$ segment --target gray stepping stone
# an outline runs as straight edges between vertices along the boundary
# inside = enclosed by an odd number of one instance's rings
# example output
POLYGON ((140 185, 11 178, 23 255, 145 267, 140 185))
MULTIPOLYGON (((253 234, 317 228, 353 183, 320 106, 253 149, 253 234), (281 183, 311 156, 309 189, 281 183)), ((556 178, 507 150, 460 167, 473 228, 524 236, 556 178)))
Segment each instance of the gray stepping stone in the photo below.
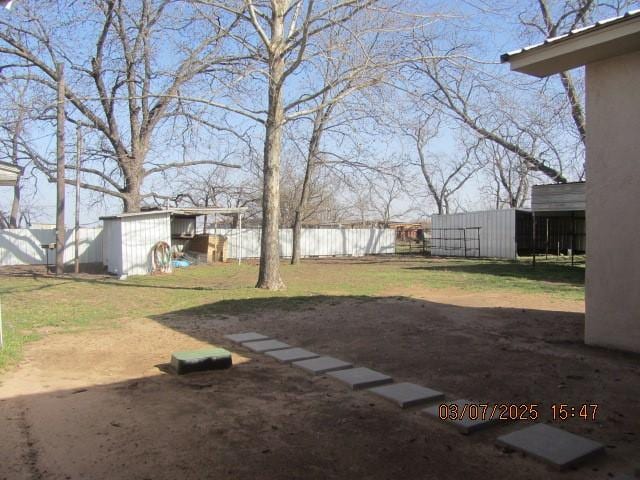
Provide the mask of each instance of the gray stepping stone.
POLYGON ((444 393, 411 383, 398 383, 369 389, 371 392, 395 403, 401 408, 405 408, 417 405, 431 403, 435 402, 444 398, 444 393))
POLYGON ((176 373, 180 375, 193 372, 229 368, 232 366, 232 357, 230 352, 224 349, 211 347, 197 350, 176 352, 173 353, 171 359, 171 366, 176 373))
POLYGON ((290 345, 280 341, 276 340, 264 340, 260 341, 246 342, 242 343, 242 345, 251 350, 255 352, 269 352, 267 351, 286 349, 291 347, 290 345))
POLYGON ((290 348, 290 349, 271 351, 266 353, 267 355, 272 357, 282 362, 287 363, 315 358, 320 356, 313 352, 300 348, 290 348))
POLYGON ((293 362, 292 365, 296 367, 317 375, 339 370, 348 369, 352 367, 352 364, 332 357, 322 356, 322 357, 306 360, 293 362))
POLYGON ((585 438, 545 424, 538 424, 498 437, 498 445, 516 450, 549 463, 557 468, 566 468, 583 461, 593 456, 604 452, 604 445, 585 438))
POLYGON ((387 384, 393 382, 392 377, 386 375, 368 368, 361 367, 345 370, 341 370, 328 373, 328 375, 350 386, 354 390, 364 389, 387 384))
MULTIPOLYGON (((440 404, 421 410, 425 414, 442 420, 455 427, 463 434, 469 434, 475 431, 486 428, 499 421, 499 415, 495 415, 491 419, 492 413, 493 405, 489 405, 485 413, 479 406, 476 411, 475 407, 469 413, 469 405, 478 405, 478 403, 463 399, 459 399, 454 401, 443 403, 449 406, 455 404, 458 409, 458 416, 462 416, 462 418, 456 418, 452 419, 449 415, 445 420, 440 417, 440 404), (465 404, 466 408, 464 415, 460 414, 465 408, 465 404)), ((443 413, 451 414, 450 407, 443 413)))
POLYGON ((266 336, 255 332, 245 332, 247 333, 242 333, 225 335, 224 338, 236 343, 241 343, 253 341, 264 340, 270 339, 266 336))

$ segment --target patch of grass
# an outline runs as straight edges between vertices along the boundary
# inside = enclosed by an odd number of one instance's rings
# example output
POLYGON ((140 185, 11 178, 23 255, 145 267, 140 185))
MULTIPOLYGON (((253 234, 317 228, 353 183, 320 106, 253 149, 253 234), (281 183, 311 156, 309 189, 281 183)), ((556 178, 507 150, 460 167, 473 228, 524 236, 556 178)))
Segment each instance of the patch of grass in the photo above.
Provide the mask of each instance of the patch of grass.
POLYGON ((17 361, 25 343, 47 334, 67 332, 90 328, 115 328, 121 318, 148 317, 202 307, 202 314, 231 314, 248 313, 248 309, 259 310, 282 310, 308 308, 310 303, 321 301, 324 296, 347 296, 367 299, 404 288, 454 288, 473 291, 509 291, 551 296, 571 300, 584 300, 584 268, 541 263, 534 269, 528 263, 462 259, 435 259, 402 256, 377 258, 330 260, 308 260, 297 266, 282 263, 282 274, 288 289, 278 292, 254 289, 258 267, 252 264, 235 265, 197 266, 177 271, 171 275, 131 277, 125 281, 90 276, 54 278, 50 277, 0 276, 0 287, 5 335, 5 347, 0 353, 0 369, 17 361), (260 299, 249 306, 235 300, 260 299))

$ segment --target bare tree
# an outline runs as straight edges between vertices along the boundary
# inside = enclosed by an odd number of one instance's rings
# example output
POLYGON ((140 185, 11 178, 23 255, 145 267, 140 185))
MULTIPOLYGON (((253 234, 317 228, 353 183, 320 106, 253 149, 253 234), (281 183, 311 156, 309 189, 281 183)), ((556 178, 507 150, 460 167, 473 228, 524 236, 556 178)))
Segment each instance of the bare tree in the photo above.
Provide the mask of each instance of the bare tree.
MULTIPOLYGON (((198 13, 185 2, 172 2, 168 0, 110 0, 79 3, 71 0, 63 2, 38 2, 26 0, 17 4, 10 18, 0 17, 0 64, 6 79, 25 80, 47 87, 49 95, 54 91, 58 78, 54 65, 59 62, 65 64, 68 78, 65 94, 69 106, 68 121, 83 127, 86 132, 87 160, 81 168, 85 181, 81 187, 122 199, 125 212, 138 211, 144 195, 143 183, 146 178, 172 170, 203 164, 228 164, 215 158, 176 160, 170 153, 184 141, 184 132, 194 124, 211 131, 229 131, 228 126, 202 118, 191 108, 196 102, 186 101, 201 76, 227 75, 233 64, 243 60, 227 48, 229 32, 239 21, 238 17, 227 18, 214 25, 198 17, 198 13)), ((47 153, 39 151, 25 136, 20 147, 37 161, 39 168, 51 179, 55 178, 54 165, 47 153)))
MULTIPOLYGON (((387 48, 383 52, 378 49, 377 41, 373 40, 366 46, 366 55, 353 55, 353 51, 336 49, 336 45, 343 43, 342 36, 337 32, 329 31, 326 49, 333 54, 318 61, 323 63, 318 72, 323 80, 319 87, 320 93, 314 102, 316 109, 310 119, 312 124, 305 154, 304 174, 294 216, 292 243, 292 264, 300 264, 300 238, 303 220, 308 216, 309 204, 313 194, 314 180, 328 153, 322 144, 325 136, 335 131, 340 135, 348 136, 341 127, 348 123, 350 126, 370 116, 360 110, 345 108, 344 102, 353 94, 378 84, 384 79, 386 71, 395 61, 387 48)), ((344 162, 344 157, 334 152, 334 158, 344 162)))
MULTIPOLYGON (((21 173, 13 189, 13 196, 10 209, 3 221, 4 228, 18 228, 27 222, 27 209, 23 202, 23 193, 27 180, 31 175, 26 175, 32 164, 31 160, 24 156, 20 148, 20 140, 23 133, 32 119, 29 113, 31 109, 20 101, 25 95, 28 83, 3 83, 0 89, 3 97, 0 104, 0 117, 3 121, 0 125, 0 157, 20 169, 21 173)), ((32 103, 29 107, 35 107, 32 103)))
POLYGON ((413 116, 405 114, 398 120, 400 132, 411 139, 414 147, 415 155, 410 155, 410 164, 418 167, 426 186, 429 198, 434 201, 438 215, 450 213, 451 200, 478 171, 482 166, 473 154, 475 145, 460 149, 451 155, 444 155, 429 151, 429 143, 438 135, 440 127, 440 112, 436 109, 429 110, 429 104, 415 106, 417 113, 413 116))
MULTIPOLYGON (((257 287, 277 290, 285 287, 280 275, 278 234, 280 207, 279 209, 280 166, 284 125, 287 121, 309 115, 320 108, 316 105, 306 106, 324 93, 322 89, 310 94, 304 93, 296 98, 287 97, 287 82, 301 72, 317 55, 332 55, 318 46, 317 40, 328 30, 341 25, 348 26, 354 18, 376 6, 381 7, 376 14, 381 15, 383 0, 342 0, 338 1, 318 0, 272 0, 268 1, 248 0, 226 2, 207 0, 203 3, 237 16, 250 30, 252 34, 242 38, 240 45, 255 57, 265 78, 268 93, 266 110, 260 112, 265 129, 263 162, 263 212, 260 267, 257 287)), ((256 117, 255 112, 245 110, 244 115, 256 117)))
POLYGON ((487 193, 496 209, 507 208, 523 208, 529 196, 532 174, 527 164, 521 158, 491 142, 482 142, 473 150, 478 162, 486 165, 485 172, 490 181, 481 189, 487 193))

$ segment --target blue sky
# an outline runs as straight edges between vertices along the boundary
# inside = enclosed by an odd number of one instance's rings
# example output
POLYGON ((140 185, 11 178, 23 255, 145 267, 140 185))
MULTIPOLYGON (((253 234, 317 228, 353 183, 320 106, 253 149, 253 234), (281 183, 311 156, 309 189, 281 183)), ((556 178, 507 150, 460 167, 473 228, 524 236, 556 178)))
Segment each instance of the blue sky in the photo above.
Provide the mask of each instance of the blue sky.
MULTIPOLYGON (((487 2, 483 0, 455 1, 456 11, 451 11, 452 2, 425 2, 430 11, 444 12, 445 18, 440 21, 443 27, 453 32, 458 29, 462 37, 475 43, 474 50, 480 59, 496 64, 495 68, 504 74, 509 68, 505 65, 498 66, 500 54, 542 40, 540 35, 525 35, 517 19, 517 13, 531 3, 524 1, 487 2)), ((101 199, 94 193, 82 191, 81 196, 81 223, 86 225, 97 224, 99 215, 117 212, 122 208, 120 200, 112 198, 101 199)), ((30 188, 25 189, 25 200, 33 205, 39 213, 37 220, 45 223, 54 222, 55 204, 55 185, 49 183, 39 174, 37 196, 30 199, 30 188)), ((460 196, 460 202, 464 207, 469 209, 490 207, 487 201, 482 198, 481 189, 484 181, 481 176, 468 184, 460 196)), ((444 129, 430 147, 436 152, 443 154, 452 153, 455 143, 455 137, 458 133, 454 130, 444 129)), ((71 226, 74 222, 73 213, 74 209, 73 200, 75 195, 73 187, 67 186, 67 208, 66 223, 71 226)), ((43 150, 53 151, 55 147, 54 131, 44 132, 38 143, 43 150)), ((387 140, 386 145, 380 144, 378 148, 402 153, 406 146, 405 141, 391 139, 391 143, 387 140)), ((0 206, 5 212, 9 208, 13 192, 8 188, 0 188, 0 206)), ((396 206, 397 211, 404 211, 412 200, 405 199, 398 202, 396 206)), ((158 180, 153 188, 162 189, 162 180, 158 180)), ((68 129, 66 138, 71 139, 75 131, 68 129)), ((0 11, 0 15, 7 16, 10 12, 0 11)), ((74 172, 68 172, 68 178, 73 178, 74 172)), ((69 150, 68 155, 72 158, 73 152, 69 150)), ((514 79, 521 74, 514 73, 514 79)))

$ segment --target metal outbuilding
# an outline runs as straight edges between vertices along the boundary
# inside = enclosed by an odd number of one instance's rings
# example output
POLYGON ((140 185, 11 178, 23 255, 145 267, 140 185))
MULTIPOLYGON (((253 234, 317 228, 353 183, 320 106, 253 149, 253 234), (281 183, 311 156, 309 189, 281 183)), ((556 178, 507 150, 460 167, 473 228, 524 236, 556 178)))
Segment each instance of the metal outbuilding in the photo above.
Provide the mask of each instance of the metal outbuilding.
POLYGON ((437 256, 486 257, 506 259, 516 259, 519 247, 516 232, 520 230, 518 224, 531 218, 530 212, 522 209, 506 209, 502 210, 494 210, 458 213, 445 215, 435 215, 431 217, 431 254, 437 256))
MULTIPOLYGON (((164 210, 155 210, 101 217, 104 225, 103 242, 103 262, 109 273, 123 277, 130 275, 146 275, 152 271, 153 263, 153 249, 160 241, 169 245, 172 251, 176 249, 180 250, 187 240, 195 235, 197 216, 223 214, 233 214, 238 215, 239 229, 242 229, 241 222, 242 215, 246 212, 247 208, 176 208, 164 210)), ((237 241, 241 241, 240 234, 237 241)))

